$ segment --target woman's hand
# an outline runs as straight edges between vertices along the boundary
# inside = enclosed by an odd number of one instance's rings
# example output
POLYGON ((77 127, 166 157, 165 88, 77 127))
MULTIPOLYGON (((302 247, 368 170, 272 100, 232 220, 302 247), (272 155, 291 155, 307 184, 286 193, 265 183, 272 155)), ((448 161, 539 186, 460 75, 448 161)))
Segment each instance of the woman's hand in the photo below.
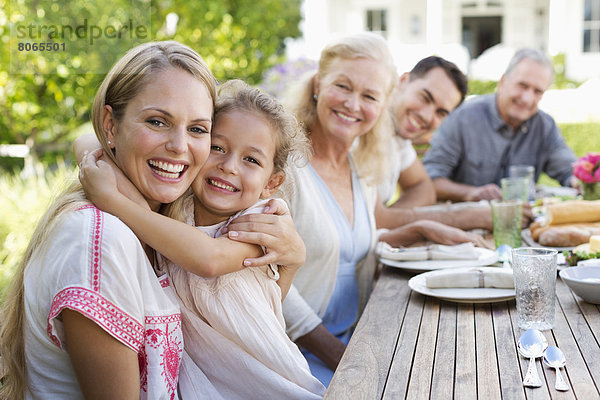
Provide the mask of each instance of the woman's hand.
POLYGON ((296 230, 287 205, 281 200, 271 198, 262 214, 251 214, 238 217, 229 224, 227 231, 230 239, 263 246, 265 250, 265 255, 258 258, 249 258, 244 261, 245 266, 250 267, 268 264, 275 264, 284 265, 290 268, 298 268, 304 264, 306 253, 304 242, 296 230))
POLYGON ((447 245, 455 245, 466 242, 472 242, 475 246, 488 248, 489 245, 482 236, 443 224, 435 221, 427 220, 420 220, 392 230, 381 235, 380 240, 384 241, 395 247, 407 246, 413 243, 424 240, 428 240, 432 242, 447 245))

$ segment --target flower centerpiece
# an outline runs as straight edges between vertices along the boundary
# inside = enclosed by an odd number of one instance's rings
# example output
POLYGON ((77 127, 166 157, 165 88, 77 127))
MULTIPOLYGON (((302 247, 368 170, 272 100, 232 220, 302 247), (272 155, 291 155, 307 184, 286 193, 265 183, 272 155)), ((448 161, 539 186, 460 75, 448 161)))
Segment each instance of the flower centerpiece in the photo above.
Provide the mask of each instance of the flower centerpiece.
POLYGON ((578 159, 573 166, 573 175, 582 182, 582 191, 584 200, 596 200, 600 199, 600 152, 591 152, 578 159))

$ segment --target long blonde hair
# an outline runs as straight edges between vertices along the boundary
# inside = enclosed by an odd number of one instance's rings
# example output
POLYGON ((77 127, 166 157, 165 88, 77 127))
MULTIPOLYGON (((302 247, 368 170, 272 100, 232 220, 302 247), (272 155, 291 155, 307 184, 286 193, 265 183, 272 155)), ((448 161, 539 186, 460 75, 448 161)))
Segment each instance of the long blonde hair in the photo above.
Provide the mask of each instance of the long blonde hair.
MULTIPOLYGON (((214 105, 216 87, 214 77, 201 57, 189 47, 174 41, 144 43, 130 50, 117 62, 106 76, 95 97, 92 112, 92 119, 95 132, 105 153, 115 160, 102 128, 102 111, 105 105, 110 105, 113 111, 113 115, 117 121, 123 116, 127 104, 136 96, 155 74, 171 68, 178 68, 188 72, 206 85, 214 105)), ((66 190, 59 195, 40 220, 31 238, 22 260, 6 293, 1 315, 0 340, 0 354, 2 358, 3 368, 0 372, 2 387, 0 394, 2 399, 22 399, 25 393, 26 377, 25 359, 24 320, 25 309, 24 298, 24 272, 33 255, 42 249, 62 215, 86 203, 84 193, 79 182, 73 182, 66 190)))
MULTIPOLYGON (((318 71, 305 76, 286 96, 285 104, 296 116, 306 130, 306 134, 310 135, 310 129, 317 121, 316 103, 313 97, 313 80, 316 75, 324 76, 331 72, 333 62, 337 59, 351 60, 356 59, 367 59, 376 61, 385 67, 388 75, 387 84, 385 88, 385 102, 388 99, 398 78, 396 69, 386 41, 380 36, 373 33, 363 32, 357 34, 345 36, 337 39, 330 43, 322 50, 318 66, 318 71)), ((387 107, 383 107, 382 113, 370 131, 360 137, 358 144, 352 151, 361 176, 375 183, 382 179, 381 172, 386 164, 388 150, 386 148, 389 138, 393 131, 393 127, 387 107)))

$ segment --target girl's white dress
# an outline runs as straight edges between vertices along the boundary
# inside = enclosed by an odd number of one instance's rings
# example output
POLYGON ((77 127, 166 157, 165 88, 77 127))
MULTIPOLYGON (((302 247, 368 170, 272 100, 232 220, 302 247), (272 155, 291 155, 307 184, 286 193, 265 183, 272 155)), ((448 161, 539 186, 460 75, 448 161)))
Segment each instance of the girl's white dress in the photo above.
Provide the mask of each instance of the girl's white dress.
MULTIPOLYGON (((181 399, 203 398, 195 375, 206 376, 216 390, 225 399, 317 399, 324 395, 325 389, 317 379, 311 375, 308 365, 298 348, 286 335, 281 302, 281 291, 276 282, 279 276, 276 267, 271 266, 248 268, 216 278, 203 278, 188 272, 165 259, 160 259, 162 265, 168 272, 180 302, 186 353, 181 368, 179 386, 181 399)), ((262 200, 249 209, 239 213, 222 223, 209 227, 196 227, 213 237, 219 237, 222 229, 234 218, 242 214, 262 212, 266 202, 262 200)), ((187 223, 193 225, 193 199, 189 198, 186 203, 187 223)))
POLYGON ((69 358, 61 314, 64 309, 76 310, 94 322, 121 343, 137 353, 140 370, 140 399, 176 399, 177 380, 183 349, 183 345, 179 307, 167 275, 157 278, 138 239, 130 229, 118 219, 89 205, 60 216, 44 245, 37 249, 27 266, 24 277, 25 333, 25 350, 27 373, 26 399, 79 399, 83 397, 69 358))

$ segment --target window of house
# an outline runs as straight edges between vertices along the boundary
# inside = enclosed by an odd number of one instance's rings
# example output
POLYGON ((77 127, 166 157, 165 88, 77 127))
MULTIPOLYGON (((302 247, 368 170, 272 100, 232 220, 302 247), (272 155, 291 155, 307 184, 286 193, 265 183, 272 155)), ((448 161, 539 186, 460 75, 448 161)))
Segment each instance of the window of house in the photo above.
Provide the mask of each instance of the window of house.
POLYGON ((387 31, 387 10, 383 9, 378 9, 376 10, 367 10, 366 15, 366 29, 369 31, 376 32, 382 34, 385 38, 387 31))
POLYGON ((584 5, 583 37, 583 52, 600 52, 600 0, 585 0, 584 5))

